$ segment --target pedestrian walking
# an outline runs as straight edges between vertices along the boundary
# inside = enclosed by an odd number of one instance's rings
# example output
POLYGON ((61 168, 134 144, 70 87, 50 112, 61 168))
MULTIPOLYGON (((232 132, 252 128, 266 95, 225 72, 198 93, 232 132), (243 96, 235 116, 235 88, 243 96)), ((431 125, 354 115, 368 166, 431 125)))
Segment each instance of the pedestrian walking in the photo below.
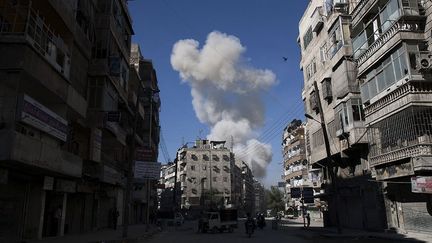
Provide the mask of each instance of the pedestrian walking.
POLYGON ((310 215, 308 212, 306 216, 307 224, 307 228, 309 228, 310 224, 310 215))

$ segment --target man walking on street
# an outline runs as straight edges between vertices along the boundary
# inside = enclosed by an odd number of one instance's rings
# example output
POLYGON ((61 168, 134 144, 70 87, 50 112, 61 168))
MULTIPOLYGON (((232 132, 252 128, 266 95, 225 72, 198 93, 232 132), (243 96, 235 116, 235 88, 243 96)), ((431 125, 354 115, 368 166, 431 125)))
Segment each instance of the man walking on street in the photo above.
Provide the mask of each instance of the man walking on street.
POLYGON ((308 212, 306 216, 307 224, 307 228, 309 228, 310 224, 310 215, 308 212))

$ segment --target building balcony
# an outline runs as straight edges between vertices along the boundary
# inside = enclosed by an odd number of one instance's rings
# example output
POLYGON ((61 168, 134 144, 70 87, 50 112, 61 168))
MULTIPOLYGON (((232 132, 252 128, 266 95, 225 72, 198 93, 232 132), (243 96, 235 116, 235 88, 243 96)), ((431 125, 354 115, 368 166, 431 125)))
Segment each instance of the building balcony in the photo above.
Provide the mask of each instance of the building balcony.
POLYGON ((396 83, 396 88, 386 95, 377 101, 371 104, 365 108, 366 124, 375 122, 376 121, 382 119, 383 116, 392 114, 406 107, 416 105, 421 105, 427 103, 432 103, 432 85, 428 82, 424 82, 420 80, 414 80, 413 82, 409 81, 402 84, 396 83))
POLYGON ((300 176, 302 176, 302 170, 298 170, 298 171, 291 172, 290 174, 285 175, 285 181, 287 181, 287 182, 293 178, 300 176))
POLYGON ((125 29, 121 29, 117 22, 116 17, 120 16, 115 16, 111 14, 99 14, 96 18, 96 27, 108 38, 113 38, 114 42, 111 44, 116 44, 121 52, 122 56, 127 60, 129 60, 130 54, 130 38, 127 42, 125 35, 127 32, 125 29))
POLYGON ((357 26, 361 20, 362 20, 365 15, 378 1, 379 0, 360 0, 359 2, 351 13, 352 21, 352 26, 357 26))
MULTIPOLYGON (((350 148, 350 147, 355 146, 362 144, 366 144, 368 143, 367 134, 367 128, 364 126, 359 126, 357 127, 352 127, 350 128, 344 133, 341 132, 341 137, 340 135, 341 141, 341 150, 343 151, 350 148)), ((336 134, 338 135, 338 131, 336 134)))
POLYGON ((88 162, 84 163, 83 170, 83 175, 84 175, 97 179, 102 182, 109 184, 116 185, 121 185, 123 184, 122 177, 121 173, 118 170, 106 165, 100 163, 96 163, 88 161, 88 162))
MULTIPOLYGON (((50 23, 47 23, 43 17, 39 15, 38 11, 27 6, 24 7, 8 8, 4 10, 10 12, 9 18, 2 20, 2 27, 0 30, 0 38, 1 42, 10 44, 13 48, 13 44, 22 44, 26 43, 29 46, 55 70, 59 73, 58 74, 67 80, 70 78, 70 70, 71 56, 69 46, 64 41, 62 37, 55 30, 50 27, 50 23), (20 22, 15 19, 20 19, 17 12, 27 15, 28 17, 20 22)), ((20 59, 25 61, 25 58, 20 59)), ((34 62, 32 58, 32 65, 34 62)))
POLYGON ((81 158, 60 148, 52 143, 47 143, 46 139, 42 139, 34 136, 27 135, 11 130, 4 129, 0 131, 0 160, 2 164, 9 164, 14 167, 19 166, 25 166, 29 168, 29 171, 36 171, 41 169, 55 175, 56 174, 77 177, 81 177, 82 173, 82 166, 83 162, 81 158))
POLYGON ((397 112, 386 118, 369 126, 368 129, 368 136, 370 148, 369 159, 370 165, 374 167, 389 163, 393 163, 405 159, 432 156, 432 136, 430 135, 432 130, 432 108, 428 106, 410 106, 407 108, 397 112))
POLYGON ((367 44, 366 47, 356 50, 356 53, 354 53, 358 66, 358 72, 359 76, 370 67, 384 55, 403 40, 420 40, 424 38, 424 28, 419 21, 405 22, 402 18, 397 21, 393 21, 391 27, 388 28, 388 30, 380 34, 372 44, 367 44))
POLYGON ((287 167, 287 166, 299 161, 301 162, 306 159, 306 155, 304 154, 300 154, 299 152, 299 154, 289 158, 288 159, 284 161, 284 166, 287 167))

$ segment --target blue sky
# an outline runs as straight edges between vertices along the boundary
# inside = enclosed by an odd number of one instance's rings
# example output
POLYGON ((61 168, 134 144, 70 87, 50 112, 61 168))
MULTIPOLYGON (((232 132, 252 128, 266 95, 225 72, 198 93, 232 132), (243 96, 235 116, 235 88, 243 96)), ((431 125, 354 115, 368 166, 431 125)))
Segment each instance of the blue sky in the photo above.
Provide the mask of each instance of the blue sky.
MULTIPOLYGON (((273 153, 273 160, 267 168, 267 175, 262 180, 266 186, 273 185, 281 181, 282 167, 281 141, 283 129, 288 122, 295 118, 303 119, 303 104, 301 98, 301 90, 303 86, 303 76, 299 69, 300 51, 296 40, 298 33, 298 23, 309 1, 305 0, 221 0, 215 1, 183 0, 179 1, 161 0, 137 0, 129 2, 135 34, 133 41, 139 44, 145 58, 152 59, 157 72, 162 103, 161 114, 161 123, 162 131, 171 160, 175 157, 175 153, 183 141, 188 142, 193 141, 199 136, 204 137, 210 132, 209 127, 199 122, 193 109, 190 86, 182 83, 177 71, 173 70, 170 62, 170 58, 173 46, 179 39, 193 39, 199 41, 201 45, 205 42, 207 35, 214 30, 236 36, 246 48, 244 55, 248 60, 251 66, 261 69, 268 69, 276 73, 278 84, 263 94, 266 108, 265 125, 260 131, 260 140, 272 145, 273 153), (281 57, 288 57, 287 62, 281 57)), ((160 152, 159 161, 165 162, 164 156, 160 152)))

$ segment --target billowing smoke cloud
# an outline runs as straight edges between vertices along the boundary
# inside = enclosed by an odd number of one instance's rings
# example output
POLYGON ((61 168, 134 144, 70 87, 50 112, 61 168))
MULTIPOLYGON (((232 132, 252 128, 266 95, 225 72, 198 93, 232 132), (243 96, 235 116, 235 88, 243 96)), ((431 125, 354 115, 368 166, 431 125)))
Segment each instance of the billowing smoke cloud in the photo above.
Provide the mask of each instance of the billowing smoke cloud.
POLYGON ((181 40, 174 45, 171 56, 171 63, 173 68, 180 73, 180 77, 191 86, 192 102, 198 119, 211 127, 211 131, 207 138, 211 140, 222 140, 231 141, 232 136, 234 140, 236 157, 247 162, 257 177, 263 177, 272 158, 271 146, 254 139, 259 135, 255 132, 264 124, 264 108, 261 96, 261 92, 268 89, 277 82, 275 74, 269 70, 256 69, 248 66, 242 56, 246 49, 241 44, 238 38, 215 31, 208 35, 205 45, 199 50, 199 42, 191 39, 181 40))

